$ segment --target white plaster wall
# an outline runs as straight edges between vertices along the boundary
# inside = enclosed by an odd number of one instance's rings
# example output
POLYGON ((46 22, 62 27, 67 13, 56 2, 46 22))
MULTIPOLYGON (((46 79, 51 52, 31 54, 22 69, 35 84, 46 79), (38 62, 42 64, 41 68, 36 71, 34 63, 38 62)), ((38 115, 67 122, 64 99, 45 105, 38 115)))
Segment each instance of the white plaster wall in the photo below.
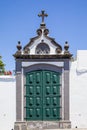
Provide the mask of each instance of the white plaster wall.
POLYGON ((14 128, 14 123, 16 119, 16 111, 15 107, 16 109, 16 104, 15 99, 16 101, 15 85, 16 87, 15 82, 16 84, 15 79, 15 77, 13 76, 0 76, 0 130, 12 130, 10 129, 14 128))
POLYGON ((87 128, 87 70, 86 72, 87 67, 83 65, 87 65, 85 64, 87 64, 87 62, 86 58, 85 58, 81 56, 83 55, 84 52, 87 56, 87 50, 86 52, 82 51, 78 51, 77 54, 77 60, 71 63, 70 74, 70 118, 72 125, 73 129, 74 128, 77 126, 79 128, 87 128), (78 71, 78 63, 79 63, 79 65, 82 69, 79 69, 78 71), (83 66, 85 67, 85 71, 83 71, 83 67, 83 66), (78 62, 78 58, 80 61, 81 62, 78 62), (83 58, 84 58, 84 62, 83 59, 83 58), (80 59, 82 58, 82 60, 80 59))

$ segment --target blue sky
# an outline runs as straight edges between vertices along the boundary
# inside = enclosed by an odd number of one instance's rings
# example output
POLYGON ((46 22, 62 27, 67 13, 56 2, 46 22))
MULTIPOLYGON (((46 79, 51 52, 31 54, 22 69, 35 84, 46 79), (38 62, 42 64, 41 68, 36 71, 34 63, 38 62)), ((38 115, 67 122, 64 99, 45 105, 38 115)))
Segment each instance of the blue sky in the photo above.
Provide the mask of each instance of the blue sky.
POLYGON ((22 46, 26 45, 29 41, 29 39, 35 36, 36 36, 36 30, 38 29, 41 22, 41 17, 40 19, 37 15, 41 10, 45 10, 48 15, 49 15, 47 19, 46 17, 45 20, 46 25, 50 32, 50 36, 54 38, 58 43, 62 45, 63 48, 65 41, 68 41, 70 46, 70 52, 76 56, 76 51, 79 50, 83 50, 87 49, 87 0, 0 0, 0 54, 3 58, 2 59, 6 65, 6 67, 5 65, 6 70, 12 70, 12 72, 15 68, 15 61, 13 56, 12 56, 16 51, 16 46, 18 41, 21 41, 22 46))

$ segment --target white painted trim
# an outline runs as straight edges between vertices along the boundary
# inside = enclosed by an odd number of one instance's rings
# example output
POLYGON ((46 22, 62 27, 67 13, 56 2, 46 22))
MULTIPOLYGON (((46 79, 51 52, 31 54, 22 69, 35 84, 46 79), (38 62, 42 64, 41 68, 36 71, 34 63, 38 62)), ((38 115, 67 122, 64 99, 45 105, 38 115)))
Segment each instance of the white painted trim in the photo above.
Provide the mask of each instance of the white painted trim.
POLYGON ((23 91, 23 86, 24 88, 23 83, 23 69, 22 67, 22 71, 21 80, 21 99, 22 109, 21 107, 22 111, 22 114, 21 112, 22 115, 21 114, 22 119, 23 122, 24 120, 24 115, 23 117, 24 113, 23 111, 24 109, 23 110, 24 106, 23 96, 24 98, 23 91))
POLYGON ((26 67, 37 64, 47 64, 54 65, 60 67, 64 67, 64 62, 22 62, 22 67, 26 67))

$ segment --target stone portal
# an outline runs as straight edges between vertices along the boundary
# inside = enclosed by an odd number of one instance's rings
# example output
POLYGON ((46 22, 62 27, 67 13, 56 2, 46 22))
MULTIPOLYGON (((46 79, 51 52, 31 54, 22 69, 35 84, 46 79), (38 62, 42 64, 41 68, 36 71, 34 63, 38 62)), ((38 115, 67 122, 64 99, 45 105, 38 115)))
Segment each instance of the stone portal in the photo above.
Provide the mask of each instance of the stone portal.
POLYGON ((42 17, 42 22, 39 29, 37 29, 37 36, 33 38, 31 38, 28 44, 24 46, 23 50, 21 44, 19 41, 17 47, 17 51, 14 55, 16 62, 16 120, 14 129, 17 130, 41 129, 54 128, 70 128, 71 124, 69 118, 69 62, 72 56, 68 50, 69 48, 68 42, 65 42, 64 49, 65 50, 63 50, 61 45, 54 40, 55 39, 48 36, 49 32, 50 31, 46 28, 46 24, 44 22, 44 17, 47 16, 45 17, 49 16, 43 12, 42 10, 42 14, 37 15, 41 17, 42 17))

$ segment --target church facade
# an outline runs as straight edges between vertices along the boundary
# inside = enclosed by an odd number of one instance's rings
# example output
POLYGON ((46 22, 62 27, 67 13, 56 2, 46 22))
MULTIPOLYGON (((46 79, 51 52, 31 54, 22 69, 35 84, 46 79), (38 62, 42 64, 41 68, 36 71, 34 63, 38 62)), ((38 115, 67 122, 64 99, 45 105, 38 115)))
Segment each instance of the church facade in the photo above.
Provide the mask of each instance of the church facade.
POLYGON ((69 51, 69 47, 68 42, 65 42, 64 48, 52 38, 48 36, 49 32, 50 31, 46 28, 46 24, 44 22, 44 17, 47 17, 47 14, 43 11, 37 16, 42 17, 42 21, 38 30, 37 28, 37 36, 33 38, 30 39, 29 43, 22 48, 21 44, 19 41, 17 47, 17 51, 14 55, 16 62, 16 120, 14 128, 16 130, 22 130, 31 129, 35 129, 35 130, 40 128, 44 129, 51 128, 70 128, 71 124, 69 116, 70 112, 69 111, 69 70, 70 72, 69 63, 72 56, 69 51))

